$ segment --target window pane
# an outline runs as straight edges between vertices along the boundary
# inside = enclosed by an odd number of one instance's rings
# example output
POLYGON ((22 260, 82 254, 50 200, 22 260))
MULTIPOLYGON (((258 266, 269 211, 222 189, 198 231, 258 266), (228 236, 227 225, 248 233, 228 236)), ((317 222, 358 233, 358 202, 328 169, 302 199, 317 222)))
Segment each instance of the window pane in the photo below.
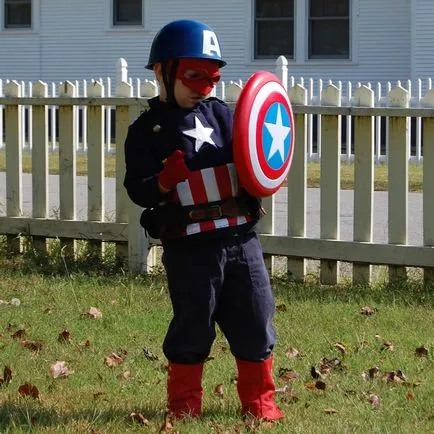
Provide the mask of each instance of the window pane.
POLYGON ((142 0, 114 0, 114 25, 142 25, 142 0))
POLYGON ((327 20, 310 20, 310 49, 309 56, 310 58, 314 57, 339 58, 349 58, 349 20, 336 20, 331 19, 327 20))
POLYGON ((310 0, 310 17, 349 17, 349 0, 310 0))
POLYGON ((289 57, 293 57, 294 51, 294 25, 292 20, 284 20, 280 21, 258 21, 256 24, 256 57, 276 57, 280 55, 284 55, 289 57))
POLYGON ((294 0, 256 0, 256 18, 285 17, 294 17, 294 0))
POLYGON ((5 0, 5 28, 27 28, 31 27, 31 0, 5 0))

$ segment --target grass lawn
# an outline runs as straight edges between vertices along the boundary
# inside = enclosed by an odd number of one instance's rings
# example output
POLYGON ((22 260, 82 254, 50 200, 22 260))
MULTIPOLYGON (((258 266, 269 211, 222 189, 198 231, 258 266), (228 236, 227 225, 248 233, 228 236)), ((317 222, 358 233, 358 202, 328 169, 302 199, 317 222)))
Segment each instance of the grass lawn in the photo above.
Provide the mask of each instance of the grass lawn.
POLYGON ((426 289, 417 281, 391 287, 384 285, 365 287, 342 286, 322 287, 314 282, 298 286, 279 276, 273 279, 277 309, 275 318, 278 340, 275 352, 274 374, 278 391, 276 399, 287 418, 273 426, 246 424, 240 418, 235 382, 235 364, 224 336, 219 332, 204 372, 204 415, 199 421, 175 422, 173 429, 165 425, 166 379, 166 361, 160 348, 172 313, 165 278, 161 271, 149 276, 132 277, 109 263, 86 262, 84 267, 65 268, 60 259, 31 257, 12 260, 0 252, 0 376, 4 378, 0 391, 0 433, 123 433, 127 432, 226 433, 433 433, 434 426, 434 291, 426 289), (131 413, 140 413, 147 421, 147 426, 130 418, 131 413), (217 397, 214 393, 216 386, 223 384, 223 394, 217 397), (360 312, 363 307, 373 308, 370 316, 360 312), (321 371, 320 378, 312 378, 317 371, 321 371), (54 365, 61 360, 65 365, 54 365))
MULTIPOLYGON (((422 191, 423 183, 423 165, 409 164, 409 191, 416 192, 422 191)), ((382 191, 386 191, 388 187, 388 168, 387 164, 375 165, 374 184, 375 190, 382 191)), ((341 163, 341 189, 353 189, 354 185, 354 164, 341 163)), ((307 174, 307 181, 308 187, 319 187, 320 179, 320 164, 315 162, 308 163, 307 174)), ((76 160, 78 176, 87 174, 87 156, 79 153, 76 160)), ((108 155, 105 161, 105 169, 107 177, 114 177, 115 173, 115 155, 108 155)), ((49 171, 53 174, 58 174, 58 153, 49 154, 49 171)), ((23 171, 28 173, 31 172, 31 154, 27 152, 23 152, 23 171)), ((6 167, 5 160, 5 152, 0 150, 0 171, 5 171, 6 167)))

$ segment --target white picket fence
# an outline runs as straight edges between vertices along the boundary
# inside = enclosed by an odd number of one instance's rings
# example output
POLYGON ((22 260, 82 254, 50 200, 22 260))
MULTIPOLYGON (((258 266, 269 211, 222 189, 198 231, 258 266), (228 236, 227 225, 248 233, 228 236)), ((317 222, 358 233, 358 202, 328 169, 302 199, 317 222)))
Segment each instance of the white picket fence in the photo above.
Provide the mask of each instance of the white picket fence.
MULTIPOLYGON (((409 107, 416 108, 423 107, 425 93, 432 89, 432 79, 391 83, 357 83, 308 78, 289 76, 286 57, 281 56, 277 59, 275 73, 289 89, 297 85, 307 89, 307 105, 318 106, 322 104, 321 97, 324 88, 333 84, 341 91, 340 107, 352 107, 355 91, 363 85, 374 91, 374 107, 387 107, 390 92, 393 86, 402 87, 407 90, 409 107)), ((112 97, 119 83, 125 82, 131 84, 133 97, 148 98, 154 96, 158 93, 157 81, 128 77, 128 63, 122 58, 116 63, 116 82, 112 83, 111 77, 88 80, 73 80, 75 97, 87 98, 88 85, 97 81, 103 84, 104 97, 112 97)), ((308 114, 307 123, 307 161, 319 161, 321 153, 321 137, 318 133, 321 129, 321 115, 308 114)), ((414 117, 409 125, 409 161, 419 163, 423 162, 422 121, 421 117, 414 117)), ((387 162, 388 151, 387 147, 388 139, 387 117, 376 116, 375 121, 375 163, 387 162)), ((87 106, 75 106, 76 115, 78 120, 74 137, 74 146, 77 152, 87 152, 88 147, 87 126, 87 106)), ((348 162, 354 160, 354 148, 353 125, 351 116, 342 116, 343 136, 341 154, 341 159, 348 162)), ((31 150, 33 146, 33 137, 28 132, 32 130, 33 120, 31 107, 22 105, 21 126, 23 150, 31 150)), ((105 137, 104 135, 105 151, 109 153, 115 152, 113 114, 116 108, 108 105, 104 110, 105 137)), ((237 94, 237 89, 243 86, 242 79, 228 82, 221 82, 213 92, 213 96, 216 96, 227 102, 232 102, 237 94)), ((54 153, 58 148, 58 108, 52 105, 49 109, 49 150, 54 153)), ((20 81, 21 97, 34 97, 34 83, 20 81)), ((59 97, 62 83, 47 83, 47 97, 59 97)), ((4 107, 0 104, 0 151, 4 146, 4 131, 3 118, 4 107)), ((10 80, 0 78, 0 98, 6 95, 4 91, 10 80)))
MULTIPOLYGON (((434 143, 434 89, 429 89, 414 107, 409 91, 400 85, 395 86, 379 101, 373 89, 363 85, 356 88, 347 103, 343 104, 342 90, 332 84, 323 87, 317 104, 309 104, 309 89, 299 84, 288 83, 284 62, 276 70, 286 87, 295 112, 295 150, 288 180, 286 216, 288 229, 286 235, 275 235, 275 194, 263 201, 268 213, 261 221, 261 240, 266 255, 286 257, 291 276, 298 281, 306 277, 306 260, 310 258, 320 260, 320 280, 326 284, 335 284, 341 276, 339 265, 341 261, 352 263, 353 282, 371 282, 373 264, 388 265, 390 280, 406 277, 407 267, 422 267, 427 281, 434 282, 434 143), (419 119, 424 162, 423 181, 423 245, 408 245, 408 166, 410 158, 409 118, 419 119), (388 160, 388 243, 381 243, 373 239, 374 164, 377 150, 376 125, 378 117, 386 120, 388 160), (352 118, 353 125, 355 178, 353 220, 353 240, 340 240, 340 169, 342 141, 342 118, 352 118), (320 235, 316 238, 307 238, 307 166, 311 115, 320 118, 318 137, 321 145, 319 157, 321 167, 320 190, 320 235)), ((116 152, 115 209, 114 221, 105 221, 105 183, 104 168, 106 151, 104 110, 108 107, 115 107, 115 143, 124 143, 129 124, 147 105, 147 97, 155 95, 155 82, 140 83, 141 98, 133 95, 134 86, 123 80, 116 87, 115 96, 108 96, 104 84, 99 81, 89 82, 86 97, 78 97, 75 84, 67 81, 57 87, 58 96, 48 96, 48 85, 40 82, 34 84, 31 97, 22 95, 22 84, 11 80, 5 87, 5 97, 0 97, 5 112, 6 196, 0 200, 6 204, 6 215, 0 215, 0 235, 6 235, 9 249, 18 253, 21 249, 20 236, 25 235, 33 237, 36 248, 46 249, 46 238, 60 238, 64 254, 75 255, 75 240, 88 240, 104 255, 103 242, 116 242, 118 258, 128 261, 131 272, 141 272, 150 264, 149 248, 159 240, 146 239, 139 225, 140 208, 130 203, 123 186, 125 164, 123 152, 116 152), (76 164, 77 107, 85 107, 88 163, 87 190, 87 219, 78 221, 76 190, 77 183, 76 164), (48 131, 50 106, 58 109, 59 191, 59 218, 49 218, 49 197, 48 156, 50 149, 50 137, 48 131), (23 145, 22 123, 23 107, 31 107, 33 122, 29 131, 32 137, 32 209, 30 217, 23 215, 22 161, 23 145)), ((229 83, 223 87, 225 99, 233 109, 242 89, 242 83, 229 83)))

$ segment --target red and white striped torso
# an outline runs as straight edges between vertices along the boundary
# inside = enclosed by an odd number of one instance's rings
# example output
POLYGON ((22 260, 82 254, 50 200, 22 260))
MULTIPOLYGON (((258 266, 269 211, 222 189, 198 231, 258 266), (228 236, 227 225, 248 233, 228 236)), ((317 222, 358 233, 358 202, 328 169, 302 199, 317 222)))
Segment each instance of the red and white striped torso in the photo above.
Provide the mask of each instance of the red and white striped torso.
MULTIPOLYGON (((186 181, 177 184, 174 200, 184 206, 196 205, 223 200, 224 199, 238 196, 240 192, 237 175, 234 164, 232 163, 226 165, 204 169, 192 172, 186 181)), ((250 215, 236 217, 224 218, 196 223, 188 224, 184 235, 190 235, 216 229, 241 225, 252 220, 250 215)))

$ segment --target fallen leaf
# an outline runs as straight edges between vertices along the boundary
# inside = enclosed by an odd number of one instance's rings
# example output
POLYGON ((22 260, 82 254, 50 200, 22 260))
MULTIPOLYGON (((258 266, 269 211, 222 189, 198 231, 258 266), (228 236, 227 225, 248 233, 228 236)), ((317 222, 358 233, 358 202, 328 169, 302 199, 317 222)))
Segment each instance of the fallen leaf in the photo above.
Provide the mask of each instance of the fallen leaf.
POLYGON ((370 368, 370 369, 362 374, 362 377, 366 380, 374 379, 375 378, 379 376, 379 372, 380 372, 379 368, 375 366, 375 367, 370 368))
POLYGON ((93 319, 101 319, 102 317, 102 312, 98 309, 95 307, 90 307, 90 309, 84 314, 81 315, 93 319))
POLYGON ((116 354, 118 353, 113 352, 104 358, 104 363, 109 367, 119 366, 119 365, 123 364, 126 357, 127 352, 122 350, 121 354, 116 354))
POLYGON ((73 373, 66 365, 66 361, 57 361, 50 365, 50 374, 53 378, 57 378, 66 377, 73 373))
POLYGON ((384 341, 382 346, 381 351, 394 351, 394 347, 393 343, 388 341, 384 341))
POLYGON ((18 389, 19 394, 24 397, 29 396, 35 399, 39 399, 40 398, 40 394, 38 389, 37 388, 37 387, 30 383, 25 383, 21 385, 20 385, 18 389))
POLYGON ((129 371, 126 371, 118 375, 118 378, 121 380, 127 380, 131 378, 131 371, 127 370, 129 371))
POLYGON ((218 384, 217 386, 216 384, 214 391, 214 395, 220 398, 223 398, 224 394, 224 384, 218 384))
POLYGON ((292 358, 297 359, 301 358, 301 354, 299 352, 296 348, 290 347, 286 353, 286 355, 288 358, 292 358))
POLYGON ((347 350, 345 344, 341 343, 342 342, 338 342, 334 344, 334 347, 338 349, 342 354, 345 354, 347 350))
POLYGON ((278 373, 278 377, 284 382, 293 381, 297 379, 297 375, 296 372, 287 368, 280 368, 278 373))
POLYGON ((311 373, 312 378, 317 379, 321 377, 321 373, 313 366, 311 366, 310 375, 311 373))
POLYGON ((407 400, 414 400, 414 393, 412 392, 407 392, 405 393, 407 400))
POLYGON ((315 384, 315 388, 319 390, 325 390, 326 388, 326 383, 325 383, 322 381, 317 381, 315 384))
POLYGON ((102 392, 97 392, 93 394, 93 398, 96 399, 98 399, 106 396, 106 393, 102 392))
POLYGON ((368 402, 370 403, 373 408, 378 408, 380 404, 380 399, 377 395, 371 394, 368 398, 368 402))
POLYGON ((159 359, 157 355, 150 350, 149 348, 145 347, 144 346, 143 350, 145 358, 152 361, 155 361, 159 359))
POLYGON ((131 420, 136 421, 143 425, 149 425, 149 420, 144 417, 143 414, 134 412, 130 414, 129 417, 131 420))
POLYGON ((327 408, 323 410, 325 411, 324 412, 328 414, 335 414, 339 412, 340 411, 334 408, 327 408))
POLYGON ((26 339, 27 335, 26 331, 24 329, 20 329, 11 335, 12 338, 18 340, 22 340, 26 339))
POLYGON ((286 312, 287 310, 287 308, 285 304, 278 304, 280 305, 276 305, 276 310, 280 312, 286 312))
POLYGON ((20 342, 20 345, 24 348, 28 349, 32 351, 32 353, 37 354, 42 349, 43 343, 44 342, 38 341, 30 341, 24 340, 20 342))
POLYGON ((69 331, 65 329, 59 334, 58 339, 58 341, 62 343, 70 343, 71 341, 71 335, 69 331))
POLYGON ((416 356, 421 357, 428 356, 429 352, 429 350, 423 345, 420 347, 416 348, 415 353, 416 356))
POLYGON ((376 313, 376 309, 368 306, 367 306, 360 308, 360 314, 368 316, 374 315, 376 313))
POLYGON ((12 371, 9 366, 5 366, 3 376, 4 384, 8 386, 12 379, 12 371))

